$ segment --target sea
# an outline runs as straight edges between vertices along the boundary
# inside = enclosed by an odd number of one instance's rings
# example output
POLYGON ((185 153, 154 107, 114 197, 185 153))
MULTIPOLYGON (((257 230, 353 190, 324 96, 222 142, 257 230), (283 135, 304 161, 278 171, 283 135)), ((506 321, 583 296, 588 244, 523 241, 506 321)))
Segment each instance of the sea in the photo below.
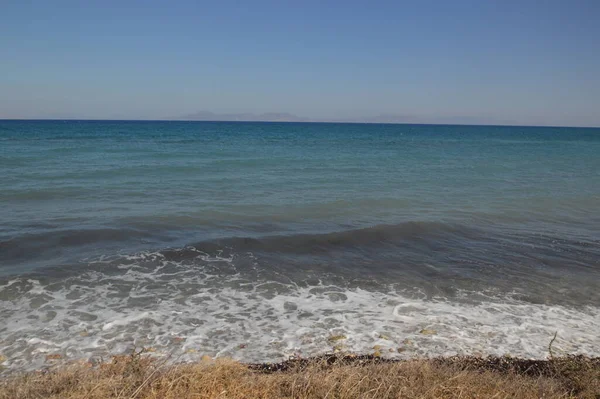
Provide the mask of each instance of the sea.
POLYGON ((107 360, 110 356, 144 348, 151 355, 184 362, 206 357, 226 357, 248 362, 269 362, 333 352, 375 353, 384 357, 404 358, 461 355, 504 355, 545 359, 553 336, 553 354, 600 355, 600 128, 378 124, 144 121, 34 121, 0 120, 0 365, 4 372, 38 369, 62 362, 107 360))

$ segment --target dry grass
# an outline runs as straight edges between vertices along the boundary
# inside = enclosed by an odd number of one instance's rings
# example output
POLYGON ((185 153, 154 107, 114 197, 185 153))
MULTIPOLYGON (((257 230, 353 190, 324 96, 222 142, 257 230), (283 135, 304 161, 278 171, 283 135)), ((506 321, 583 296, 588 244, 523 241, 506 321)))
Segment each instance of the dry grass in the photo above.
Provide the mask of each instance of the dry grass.
POLYGON ((287 362, 277 367, 257 366, 251 367, 229 360, 166 366, 161 362, 139 354, 112 358, 112 362, 93 367, 82 365, 65 366, 56 370, 44 373, 39 372, 10 377, 0 381, 0 399, 25 399, 52 398, 71 399, 118 398, 159 399, 210 398, 473 398, 600 398, 600 360, 581 357, 569 357, 537 362, 506 358, 454 358, 389 362, 370 357, 323 358, 306 361, 287 362))

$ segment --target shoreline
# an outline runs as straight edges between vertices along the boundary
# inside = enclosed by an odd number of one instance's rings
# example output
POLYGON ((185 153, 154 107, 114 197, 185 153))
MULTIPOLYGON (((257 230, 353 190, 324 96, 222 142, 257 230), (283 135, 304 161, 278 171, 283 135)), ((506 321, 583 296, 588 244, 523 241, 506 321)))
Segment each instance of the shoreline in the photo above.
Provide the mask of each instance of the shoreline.
POLYGON ((11 374, 0 378, 0 399, 67 398, 220 398, 256 397, 269 398, 291 397, 298 398, 334 397, 341 398, 381 398, 412 397, 435 398, 463 396, 472 397, 566 398, 570 397, 597 398, 600 393, 600 358, 581 355, 569 355, 538 360, 506 356, 459 356, 409 359, 387 358, 373 354, 330 353, 309 358, 291 358, 282 362, 266 363, 246 363, 224 358, 214 359, 207 357, 196 363, 167 363, 169 358, 161 359, 141 350, 127 355, 113 356, 110 360, 94 365, 84 362, 57 365, 49 369, 11 374))

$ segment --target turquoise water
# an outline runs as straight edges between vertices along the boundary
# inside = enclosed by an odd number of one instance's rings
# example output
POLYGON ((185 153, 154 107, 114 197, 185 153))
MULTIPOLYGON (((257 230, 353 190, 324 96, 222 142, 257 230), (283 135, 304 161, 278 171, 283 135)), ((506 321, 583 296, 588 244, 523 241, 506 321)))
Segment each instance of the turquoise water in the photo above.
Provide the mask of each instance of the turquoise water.
POLYGON ((88 357, 121 350, 132 344, 172 348, 172 334, 187 338, 182 348, 251 360, 271 360, 298 352, 311 354, 327 351, 327 335, 341 331, 348 337, 347 347, 361 352, 373 346, 379 333, 417 342, 413 354, 460 353, 495 350, 539 358, 545 353, 546 338, 561 324, 564 350, 588 353, 598 349, 600 284, 600 129, 521 127, 281 123, 46 121, 0 121, 0 351, 13 369, 43 362, 43 353, 59 352, 68 357, 88 357), (256 350, 234 351, 235 346, 257 336, 264 337, 256 350), (420 337, 417 331, 428 326, 440 332, 433 338, 420 337))

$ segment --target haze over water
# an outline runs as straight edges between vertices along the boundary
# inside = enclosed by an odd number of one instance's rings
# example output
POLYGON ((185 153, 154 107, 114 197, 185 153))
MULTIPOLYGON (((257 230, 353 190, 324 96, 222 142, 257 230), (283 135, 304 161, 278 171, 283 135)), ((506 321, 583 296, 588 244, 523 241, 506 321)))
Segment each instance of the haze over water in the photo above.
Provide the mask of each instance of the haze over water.
POLYGON ((529 127, 275 123, 76 121, 0 121, 0 352, 10 370, 44 365, 46 354, 60 353, 66 359, 95 358, 141 346, 156 348, 158 354, 173 352, 190 361, 205 353, 251 361, 278 360, 293 354, 310 355, 332 350, 331 335, 344 335, 343 349, 366 353, 379 344, 392 356, 491 353, 545 358, 549 341, 558 329, 558 351, 600 355, 600 129, 529 127))

